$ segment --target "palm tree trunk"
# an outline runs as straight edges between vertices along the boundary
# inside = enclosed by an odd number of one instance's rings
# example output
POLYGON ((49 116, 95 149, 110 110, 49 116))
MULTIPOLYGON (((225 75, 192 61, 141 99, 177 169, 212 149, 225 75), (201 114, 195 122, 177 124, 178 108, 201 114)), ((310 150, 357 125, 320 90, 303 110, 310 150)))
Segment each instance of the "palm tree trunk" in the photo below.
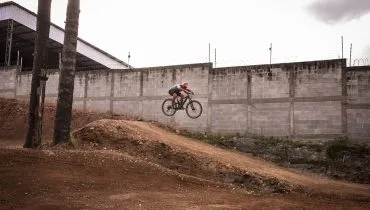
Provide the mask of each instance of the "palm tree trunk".
POLYGON ((64 44, 63 48, 62 57, 62 66, 60 75, 59 80, 59 84, 57 106, 56 111, 54 131, 54 142, 55 144, 68 142, 70 139, 70 128, 72 113, 72 108, 74 85, 75 70, 76 62, 76 58, 77 38, 78 34, 79 14, 80 0, 68 0, 67 12, 65 28, 64 44))
POLYGON ((49 37, 50 27, 50 20, 51 0, 38 0, 38 5, 37 24, 34 55, 32 74, 32 77, 30 99, 29 105, 28 124, 28 129, 25 141, 24 148, 34 148, 38 147, 41 143, 41 130, 38 130, 41 128, 42 120, 40 120, 40 96, 41 90, 40 86, 41 72, 41 68, 45 68, 47 60, 47 42, 49 37))

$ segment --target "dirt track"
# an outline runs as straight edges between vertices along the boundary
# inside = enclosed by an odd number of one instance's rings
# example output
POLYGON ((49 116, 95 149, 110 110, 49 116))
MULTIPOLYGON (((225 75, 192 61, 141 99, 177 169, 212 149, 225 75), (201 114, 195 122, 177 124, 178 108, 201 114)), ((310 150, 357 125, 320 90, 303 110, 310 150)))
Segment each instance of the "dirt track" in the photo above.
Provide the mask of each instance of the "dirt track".
POLYGON ((280 180, 284 180, 291 183, 303 186, 313 192, 320 192, 345 196, 352 195, 358 198, 360 196, 366 197, 370 196, 370 186, 350 183, 341 181, 336 181, 295 170, 282 168, 272 163, 261 160, 236 151, 230 151, 218 148, 198 141, 174 134, 159 128, 155 125, 143 122, 133 121, 125 121, 129 124, 131 124, 144 132, 153 139, 164 142, 169 145, 175 146, 195 154, 207 156, 216 159, 220 162, 240 168, 244 170, 264 175, 270 177, 274 177, 280 180))
MULTIPOLYGON (((24 134, 25 118, 26 107, 0 100, 0 132, 4 135, 0 135, 0 209, 160 209, 307 209, 370 209, 370 186, 330 180, 297 171, 286 169, 248 155, 222 149, 166 131, 153 124, 145 122, 121 120, 108 120, 96 121, 86 128, 96 127, 88 134, 93 134, 101 124, 106 134, 115 137, 113 142, 104 142, 108 145, 119 145, 127 150, 118 149, 114 150, 94 147, 69 150, 62 148, 46 148, 39 150, 21 149, 24 134), (218 170, 226 170, 232 168, 282 180, 289 183, 303 186, 305 192, 300 192, 257 194, 239 186, 213 179, 212 174, 218 170), (212 164, 215 170, 200 172, 198 167, 203 167, 205 159, 207 164, 216 162, 222 165, 221 169, 212 164), (175 158, 174 154, 181 155, 187 153, 181 166, 174 164, 175 158), (135 140, 135 144, 121 143, 125 139, 135 140), (158 157, 158 163, 147 157, 158 157), (144 152, 150 153, 151 156, 145 156, 144 152), (173 154, 167 153, 171 149, 173 154)), ((104 118, 104 116, 92 116, 91 114, 75 113, 73 128, 78 128, 93 120, 104 118)), ((53 124, 53 107, 47 107, 46 124, 53 124)), ((50 127, 45 126, 46 139, 51 134, 50 127)))

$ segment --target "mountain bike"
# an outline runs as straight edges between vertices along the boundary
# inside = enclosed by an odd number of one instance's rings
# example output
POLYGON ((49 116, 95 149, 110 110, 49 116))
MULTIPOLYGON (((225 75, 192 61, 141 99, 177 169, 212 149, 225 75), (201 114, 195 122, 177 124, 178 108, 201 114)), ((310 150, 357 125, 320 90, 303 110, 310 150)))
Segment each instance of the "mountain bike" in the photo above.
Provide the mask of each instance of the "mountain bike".
POLYGON ((177 97, 174 104, 172 104, 172 98, 166 99, 163 101, 162 106, 162 112, 167 116, 173 116, 177 111, 185 109, 186 113, 189 117, 194 119, 199 117, 202 113, 203 108, 201 104, 197 100, 193 100, 192 98, 193 92, 189 92, 185 97, 181 98, 182 97, 177 97), (185 103, 186 105, 184 109, 184 107, 185 103))

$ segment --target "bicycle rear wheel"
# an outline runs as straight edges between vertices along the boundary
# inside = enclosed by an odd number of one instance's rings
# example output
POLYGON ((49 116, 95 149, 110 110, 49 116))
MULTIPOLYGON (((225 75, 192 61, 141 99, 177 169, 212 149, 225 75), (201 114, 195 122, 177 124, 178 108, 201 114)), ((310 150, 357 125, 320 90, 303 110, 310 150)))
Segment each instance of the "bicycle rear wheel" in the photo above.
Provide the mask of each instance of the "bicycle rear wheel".
POLYGON ((163 101, 162 106, 162 112, 167 116, 173 116, 176 112, 177 110, 172 107, 172 99, 167 99, 163 101))
POLYGON ((186 108, 186 112, 189 117, 194 119, 199 117, 202 113, 202 106, 199 102, 195 100, 191 100, 187 105, 186 108))

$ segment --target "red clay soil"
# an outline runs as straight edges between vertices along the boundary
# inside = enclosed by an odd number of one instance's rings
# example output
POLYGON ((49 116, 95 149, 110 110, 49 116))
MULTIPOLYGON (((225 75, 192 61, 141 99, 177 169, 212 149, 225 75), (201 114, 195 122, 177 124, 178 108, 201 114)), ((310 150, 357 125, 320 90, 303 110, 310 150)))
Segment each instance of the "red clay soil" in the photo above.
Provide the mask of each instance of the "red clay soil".
MULTIPOLYGON (((75 112, 73 118, 73 125, 77 149, 44 145, 41 149, 22 149, 26 128, 27 105, 11 100, 0 100, 0 209, 315 209, 370 209, 370 186, 330 180, 305 173, 279 167, 271 163, 257 159, 248 155, 214 147, 198 141, 180 136, 162 129, 152 123, 128 120, 124 117, 118 117, 125 120, 112 120, 110 115, 75 112)), ((50 142, 53 124, 54 106, 48 105, 45 112, 44 142, 50 142)))

